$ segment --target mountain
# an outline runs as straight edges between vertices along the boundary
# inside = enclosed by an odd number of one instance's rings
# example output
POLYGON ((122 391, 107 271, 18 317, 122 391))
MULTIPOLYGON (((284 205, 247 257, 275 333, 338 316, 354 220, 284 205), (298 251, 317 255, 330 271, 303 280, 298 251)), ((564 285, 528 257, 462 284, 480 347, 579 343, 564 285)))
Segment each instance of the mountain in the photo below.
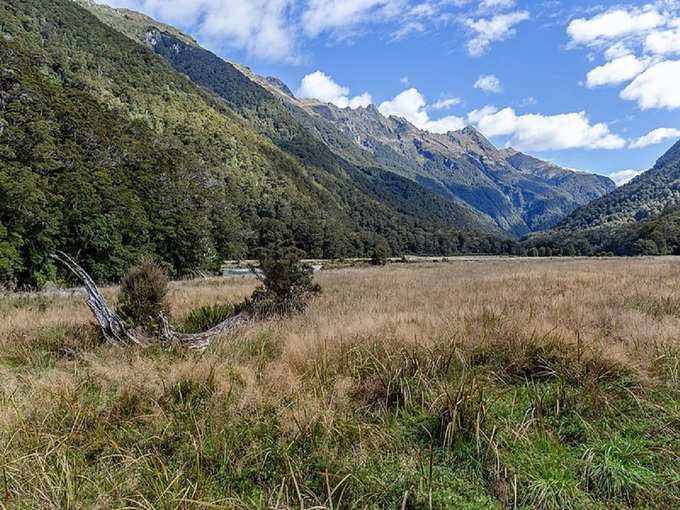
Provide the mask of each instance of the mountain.
MULTIPOLYGON (((49 254, 57 248, 76 255, 98 280, 112 280, 142 254, 155 254, 176 276, 219 264, 223 258, 252 256, 266 237, 288 236, 310 256, 353 256, 369 254, 377 242, 386 242, 393 252, 444 254, 462 251, 508 251, 503 239, 467 208, 450 202, 408 180, 378 168, 358 167, 343 160, 290 119, 286 110, 263 89, 234 70, 251 88, 240 89, 242 105, 236 113, 224 99, 194 83, 145 46, 129 39, 136 30, 148 30, 146 19, 128 11, 118 12, 106 23, 72 0, 14 0, 0 3, 0 273, 0 283, 39 284, 56 276, 49 254), (250 107, 260 125, 243 119, 250 107)), ((165 34, 189 48, 199 49, 192 40, 164 26, 165 34)))
POLYGON ((300 100, 294 97, 287 87, 274 79, 257 76, 246 67, 235 64, 245 75, 267 88, 289 106, 292 112, 330 147, 337 151, 344 149, 336 143, 338 136, 328 125, 336 127, 365 152, 373 156, 380 166, 416 181, 444 196, 466 204, 493 221, 502 229, 519 235, 552 227, 573 210, 615 189, 615 184, 607 177, 564 169, 555 164, 537 159, 512 149, 499 150, 474 128, 468 127, 460 131, 438 134, 420 130, 404 119, 395 117, 385 118, 373 105, 358 109, 341 108, 314 100, 300 100), (304 122, 305 112, 309 118, 304 122))
POLYGON ((657 161, 653 168, 612 192, 576 210, 552 230, 540 235, 532 236, 527 242, 532 246, 548 246, 562 248, 575 242, 587 242, 592 250, 625 255, 640 253, 673 253, 680 254, 680 178, 680 142, 678 142, 657 161))
POLYGON ((667 207, 680 204, 680 141, 658 160, 653 168, 637 177, 630 182, 620 187, 613 192, 578 209, 557 226, 557 230, 576 230, 600 227, 625 225, 656 217, 667 207))
POLYGON ((501 228, 516 235, 549 228, 579 206, 612 190, 616 187, 608 178, 570 171, 513 151, 499 151, 480 133, 470 126, 460 131, 438 134, 420 130, 404 119, 394 117, 384 118, 374 106, 352 110, 312 101, 303 101, 303 105, 310 113, 333 123, 365 150, 373 155, 382 166, 416 181, 442 195, 464 203, 493 221, 501 228))
POLYGON ((189 38, 167 30, 165 26, 140 14, 97 5, 88 0, 78 0, 104 21, 161 55, 177 70, 225 100, 232 109, 242 115, 258 131, 271 139, 281 148, 305 160, 324 161, 331 166, 338 164, 334 155, 356 167, 384 170, 409 179, 453 202, 471 209, 486 222, 517 236, 551 227, 579 206, 615 188, 614 183, 607 178, 567 170, 513 151, 499 151, 473 128, 441 135, 420 130, 403 119, 383 117, 375 107, 346 109, 312 100, 298 100, 284 83, 275 78, 258 76, 247 67, 227 61, 198 46, 189 38), (319 147, 319 140, 325 145, 326 152, 319 147))

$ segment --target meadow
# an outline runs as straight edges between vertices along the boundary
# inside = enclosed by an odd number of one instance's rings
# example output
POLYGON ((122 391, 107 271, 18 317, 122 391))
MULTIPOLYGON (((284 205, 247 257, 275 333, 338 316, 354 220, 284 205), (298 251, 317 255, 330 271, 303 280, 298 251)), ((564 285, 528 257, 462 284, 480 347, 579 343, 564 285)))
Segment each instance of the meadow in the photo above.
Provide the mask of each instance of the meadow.
MULTIPOLYGON (((114 348, 101 342, 82 296, 5 295, 0 298, 0 509, 144 508, 311 509, 570 509, 680 508, 680 258, 663 257, 617 259, 469 259, 323 271, 315 275, 323 290, 299 316, 253 323, 219 338, 202 354, 178 348, 114 348)), ((180 320, 201 305, 240 301, 251 293, 257 281, 249 277, 175 282, 170 293, 173 317, 180 320)), ((105 292, 114 301, 115 288, 105 292)))

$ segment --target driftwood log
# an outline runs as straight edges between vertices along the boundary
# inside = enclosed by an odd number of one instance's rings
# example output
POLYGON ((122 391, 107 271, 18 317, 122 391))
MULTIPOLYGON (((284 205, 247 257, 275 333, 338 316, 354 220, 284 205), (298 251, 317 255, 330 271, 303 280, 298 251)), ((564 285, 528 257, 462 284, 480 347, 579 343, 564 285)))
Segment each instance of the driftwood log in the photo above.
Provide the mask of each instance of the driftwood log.
MULTIPOLYGON (((87 303, 103 335, 109 343, 119 346, 125 346, 136 345, 146 347, 153 343, 153 339, 132 331, 126 326, 124 321, 111 309, 90 275, 69 256, 61 251, 51 256, 66 266, 84 285, 87 295, 87 303)), ((178 343, 194 350, 203 350, 208 347, 212 338, 225 332, 237 328, 250 320, 250 314, 243 312, 201 333, 189 334, 180 333, 173 330, 167 317, 161 313, 159 317, 159 338, 162 343, 178 343)))

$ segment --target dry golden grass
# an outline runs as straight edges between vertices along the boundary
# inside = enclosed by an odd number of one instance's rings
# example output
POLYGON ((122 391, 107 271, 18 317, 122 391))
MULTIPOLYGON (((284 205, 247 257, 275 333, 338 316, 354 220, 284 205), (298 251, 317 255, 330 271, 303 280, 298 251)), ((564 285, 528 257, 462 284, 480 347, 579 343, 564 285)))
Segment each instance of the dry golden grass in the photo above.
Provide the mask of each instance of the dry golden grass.
MULTIPOLYGON (((204 355, 155 349, 122 351, 95 341, 89 312, 81 296, 15 304, 12 297, 1 298, 0 310, 0 460, 0 478, 5 477, 5 507, 38 505, 45 507, 108 507, 126 500, 129 507, 192 507, 203 491, 199 482, 187 483, 184 468, 173 465, 155 504, 133 474, 161 468, 143 465, 148 454, 126 450, 120 459, 101 461, 117 470, 112 473, 90 460, 93 472, 77 474, 103 489, 84 504, 71 484, 66 451, 76 446, 87 449, 100 439, 82 442, 83 431, 107 425, 124 431, 127 423, 145 424, 151 437, 160 438, 173 421, 168 413, 199 387, 207 389, 209 406, 200 408, 203 420, 227 411, 243 417, 273 414, 278 432, 293 442, 318 426, 326 438, 347 437, 358 463, 392 447, 394 440, 372 409, 391 407, 392 382, 399 385, 400 405, 429 399, 424 393, 433 392, 424 410, 439 408, 448 389, 442 361, 449 351, 470 367, 493 354, 491 374, 505 380, 532 377, 542 370, 559 370, 556 365, 529 366, 535 349, 550 358, 553 352, 567 352, 591 377, 605 379, 610 372, 624 371, 641 381, 659 381, 677 387, 680 340, 680 258, 644 258, 635 259, 478 259, 426 264, 396 264, 381 268, 354 268, 319 273, 316 278, 324 290, 302 315, 254 324, 217 340, 204 355), (96 406, 82 397, 89 386, 95 387, 96 406), (65 455, 55 468, 54 451, 65 455), (175 505, 161 505, 171 495, 175 505)), ((253 278, 234 278, 173 283, 170 298, 174 318, 182 318, 199 305, 241 301, 256 286, 253 278)), ((304 498, 284 479, 285 497, 273 489, 260 499, 222 500, 223 507, 275 507, 272 497, 281 502, 304 498)), ((196 430, 184 437, 198 453, 205 449, 196 416, 196 430)), ((282 475, 296 483, 297 465, 282 475)), ((335 495, 317 499, 330 509, 335 495)), ((399 461, 412 472, 410 453, 399 461)), ((446 404, 441 416, 458 412, 446 404)), ((233 499, 238 492, 231 489, 223 492, 233 499)), ((79 478, 80 487, 91 483, 79 478)), ((527 430, 525 421, 516 430, 527 430)))

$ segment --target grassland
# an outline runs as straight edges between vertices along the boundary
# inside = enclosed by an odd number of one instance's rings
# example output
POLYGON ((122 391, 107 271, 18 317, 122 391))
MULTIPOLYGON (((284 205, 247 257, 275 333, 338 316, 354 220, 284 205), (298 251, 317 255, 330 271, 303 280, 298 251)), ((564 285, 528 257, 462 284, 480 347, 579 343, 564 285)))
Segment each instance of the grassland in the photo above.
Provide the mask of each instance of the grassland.
MULTIPOLYGON (((505 508, 574 509, 679 508, 680 500, 680 260, 672 258, 637 259, 504 259, 344 269, 316 275, 324 290, 302 316, 251 325, 222 338, 203 354, 157 349, 116 349, 99 343, 82 297, 2 297, 0 303, 0 508, 326 508, 468 509, 505 508)), ((242 300, 256 283, 247 278, 186 282, 172 287, 173 315, 180 320, 198 305, 242 300)))

